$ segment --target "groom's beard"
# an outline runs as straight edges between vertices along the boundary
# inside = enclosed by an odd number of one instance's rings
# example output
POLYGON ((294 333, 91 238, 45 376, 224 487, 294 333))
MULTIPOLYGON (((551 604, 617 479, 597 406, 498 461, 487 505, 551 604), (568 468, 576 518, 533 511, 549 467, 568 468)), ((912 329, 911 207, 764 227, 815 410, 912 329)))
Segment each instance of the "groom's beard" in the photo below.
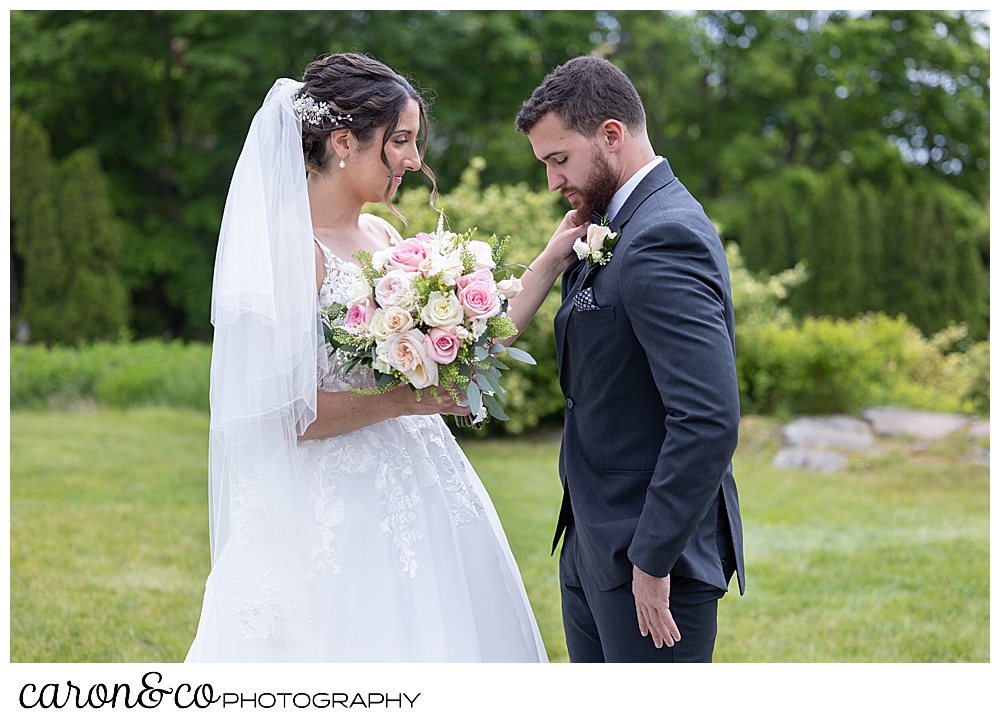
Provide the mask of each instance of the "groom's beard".
POLYGON ((591 218, 593 211, 604 216, 619 185, 619 179, 613 168, 600 152, 595 150, 593 161, 593 169, 586 186, 577 190, 578 203, 576 207, 576 223, 580 225, 591 222, 591 218))

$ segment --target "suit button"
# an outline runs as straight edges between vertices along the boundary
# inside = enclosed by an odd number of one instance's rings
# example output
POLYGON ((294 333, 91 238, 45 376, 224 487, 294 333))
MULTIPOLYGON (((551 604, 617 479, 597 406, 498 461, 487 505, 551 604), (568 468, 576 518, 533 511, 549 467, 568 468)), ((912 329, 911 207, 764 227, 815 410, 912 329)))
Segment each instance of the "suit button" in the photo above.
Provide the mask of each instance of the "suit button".
POLYGON ((574 405, 574 400, 571 398, 567 397, 566 400, 566 408, 569 409, 573 409, 574 405))

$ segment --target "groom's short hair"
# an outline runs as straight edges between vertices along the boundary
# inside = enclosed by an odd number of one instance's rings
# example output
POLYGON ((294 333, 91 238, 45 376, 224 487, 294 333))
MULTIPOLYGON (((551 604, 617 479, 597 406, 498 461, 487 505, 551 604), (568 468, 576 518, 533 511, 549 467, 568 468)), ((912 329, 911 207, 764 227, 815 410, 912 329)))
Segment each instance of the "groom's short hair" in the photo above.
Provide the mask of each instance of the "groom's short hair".
POLYGON ((603 122, 609 119, 619 120, 634 134, 645 130, 645 113, 640 97, 628 77, 612 63, 604 59, 591 56, 578 56, 553 70, 523 104, 515 120, 515 130, 526 134, 549 112, 555 113, 569 129, 591 138, 603 122))

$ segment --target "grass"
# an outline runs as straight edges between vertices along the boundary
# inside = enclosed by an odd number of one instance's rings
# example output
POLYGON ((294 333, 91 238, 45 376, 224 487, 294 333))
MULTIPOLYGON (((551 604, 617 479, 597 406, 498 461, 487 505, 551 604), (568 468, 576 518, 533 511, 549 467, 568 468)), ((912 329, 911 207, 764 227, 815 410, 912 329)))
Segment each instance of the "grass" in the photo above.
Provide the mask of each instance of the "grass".
MULTIPOLYGON (((960 434, 931 445, 882 441, 880 456, 853 455, 849 469, 833 475, 772 468, 769 459, 778 448, 777 421, 747 417, 734 465, 743 508, 748 586, 746 597, 731 593, 721 600, 716 661, 989 661, 989 469, 972 463, 973 442, 960 434)), ((72 412, 11 412, 11 662, 180 661, 195 633, 208 564, 206 494, 207 416, 200 412, 170 409, 95 410, 72 412)), ((518 563, 552 661, 566 661, 560 618, 556 559, 548 555, 559 499, 556 441, 463 442, 496 505, 518 563)))

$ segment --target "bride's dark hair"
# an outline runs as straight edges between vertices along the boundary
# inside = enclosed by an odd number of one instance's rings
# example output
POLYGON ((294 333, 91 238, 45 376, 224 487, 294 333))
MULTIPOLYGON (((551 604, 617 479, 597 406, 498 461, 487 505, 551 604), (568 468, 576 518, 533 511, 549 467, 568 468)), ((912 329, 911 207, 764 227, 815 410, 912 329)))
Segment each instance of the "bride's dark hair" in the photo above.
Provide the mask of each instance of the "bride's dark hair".
MULTIPOLYGON (((418 103, 421 130, 419 150, 422 171, 431 180, 433 187, 431 199, 436 195, 436 178, 423 159, 427 142, 428 120, 424 100, 407 80, 379 61, 358 53, 336 53, 313 61, 305 69, 302 80, 304 84, 297 96, 308 96, 318 102, 328 102, 331 112, 344 116, 338 123, 325 118, 317 125, 302 117, 302 136, 306 167, 309 172, 324 172, 329 159, 327 138, 334 129, 348 128, 363 146, 373 141, 377 130, 384 127, 380 150, 383 163, 392 171, 384 150, 385 145, 397 128, 401 113, 411 99, 418 103)), ((390 201, 393 180, 389 177, 384 196, 387 206, 398 216, 390 201)))

